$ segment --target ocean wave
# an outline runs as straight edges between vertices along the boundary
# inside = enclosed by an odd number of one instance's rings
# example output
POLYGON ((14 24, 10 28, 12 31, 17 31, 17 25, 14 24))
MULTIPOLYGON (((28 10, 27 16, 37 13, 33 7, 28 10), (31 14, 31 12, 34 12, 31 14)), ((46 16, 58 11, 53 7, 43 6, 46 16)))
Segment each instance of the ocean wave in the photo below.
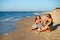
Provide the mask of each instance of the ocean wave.
POLYGON ((21 18, 9 17, 11 18, 1 19, 0 21, 16 21, 21 19, 21 18))
POLYGON ((34 13, 32 14, 39 15, 40 15, 40 13, 34 13))
POLYGON ((31 16, 27 16, 25 17, 29 17, 31 16))
POLYGON ((6 18, 5 21, 7 21, 13 19, 15 17, 9 17, 11 18, 6 18))

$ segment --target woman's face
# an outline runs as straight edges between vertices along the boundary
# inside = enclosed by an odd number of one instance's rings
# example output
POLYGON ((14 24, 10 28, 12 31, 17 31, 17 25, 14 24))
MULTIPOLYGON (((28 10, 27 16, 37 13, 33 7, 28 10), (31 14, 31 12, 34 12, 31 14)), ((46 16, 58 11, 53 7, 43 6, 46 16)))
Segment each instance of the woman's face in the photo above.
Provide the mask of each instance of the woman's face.
POLYGON ((38 17, 37 15, 37 19, 40 19, 39 15, 38 17))
POLYGON ((46 18, 49 18, 49 15, 46 15, 46 18))

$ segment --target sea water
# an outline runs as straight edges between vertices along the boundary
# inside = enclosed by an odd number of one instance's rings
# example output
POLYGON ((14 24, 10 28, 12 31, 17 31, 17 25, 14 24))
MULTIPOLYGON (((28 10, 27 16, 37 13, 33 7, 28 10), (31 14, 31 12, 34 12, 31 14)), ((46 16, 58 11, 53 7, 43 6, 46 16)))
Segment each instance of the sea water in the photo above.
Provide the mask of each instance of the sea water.
POLYGON ((4 35, 8 35, 8 33, 14 31, 12 30, 16 30, 16 28, 17 28, 15 24, 16 24, 16 21, 20 20, 25 17, 31 17, 37 15, 43 15, 43 13, 41 12, 0 12, 0 36, 4 35))

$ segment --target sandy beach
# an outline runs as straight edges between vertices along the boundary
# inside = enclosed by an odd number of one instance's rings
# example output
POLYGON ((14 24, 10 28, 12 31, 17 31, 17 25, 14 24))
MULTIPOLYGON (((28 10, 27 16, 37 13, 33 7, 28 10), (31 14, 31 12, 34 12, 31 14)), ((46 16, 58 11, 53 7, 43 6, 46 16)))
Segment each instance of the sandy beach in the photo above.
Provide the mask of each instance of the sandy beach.
POLYGON ((34 23, 34 18, 36 17, 28 17, 21 20, 18 20, 16 24, 17 29, 7 35, 5 35, 1 37, 0 36, 0 40, 60 40, 60 12, 50 12, 50 13, 52 16, 54 24, 53 26, 55 27, 55 30, 51 32, 45 32, 37 33, 34 31, 30 31, 32 32, 27 31, 29 27, 30 28, 34 23))

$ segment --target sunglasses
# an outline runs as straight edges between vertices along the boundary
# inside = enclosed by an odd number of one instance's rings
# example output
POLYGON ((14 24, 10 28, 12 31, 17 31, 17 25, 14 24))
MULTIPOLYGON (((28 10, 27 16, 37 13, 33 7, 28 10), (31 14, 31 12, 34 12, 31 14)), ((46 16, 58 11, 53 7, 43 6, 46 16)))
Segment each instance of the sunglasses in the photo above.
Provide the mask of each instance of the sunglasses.
POLYGON ((50 16, 45 16, 48 17, 50 16))

